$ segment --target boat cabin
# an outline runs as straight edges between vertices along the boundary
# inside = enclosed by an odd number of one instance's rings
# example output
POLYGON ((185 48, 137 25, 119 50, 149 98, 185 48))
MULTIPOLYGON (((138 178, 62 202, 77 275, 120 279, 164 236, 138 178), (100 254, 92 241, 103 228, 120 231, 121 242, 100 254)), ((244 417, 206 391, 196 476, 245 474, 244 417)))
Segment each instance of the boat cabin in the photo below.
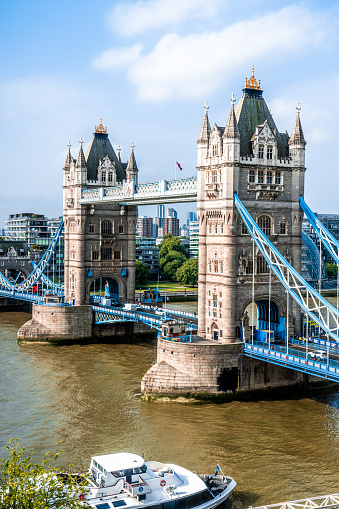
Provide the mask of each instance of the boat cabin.
POLYGON ((146 474, 147 468, 143 458, 137 455, 129 453, 117 453, 92 457, 90 467, 90 471, 97 486, 104 487, 115 485, 120 478, 123 481, 122 486, 126 482, 130 484, 133 483, 138 482, 140 474, 146 474))

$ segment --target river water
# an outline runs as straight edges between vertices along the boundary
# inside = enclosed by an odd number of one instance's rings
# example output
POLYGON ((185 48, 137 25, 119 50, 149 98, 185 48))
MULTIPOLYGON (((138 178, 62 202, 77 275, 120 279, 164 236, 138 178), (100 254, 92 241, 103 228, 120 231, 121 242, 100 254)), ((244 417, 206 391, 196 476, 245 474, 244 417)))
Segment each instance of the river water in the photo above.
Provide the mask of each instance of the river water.
MULTIPOLYGON (((4 456, 9 437, 17 437, 26 447, 37 446, 35 456, 40 459, 45 452, 63 449, 63 466, 71 462, 76 470, 88 468, 91 455, 122 451, 144 454, 145 458, 177 463, 197 472, 209 473, 214 471, 217 462, 226 474, 231 475, 238 483, 232 499, 233 508, 238 508, 266 504, 299 498, 339 492, 339 392, 314 398, 198 405, 155 403, 140 401, 140 379, 156 359, 156 344, 152 339, 128 345, 90 345, 82 346, 18 345, 16 339, 17 330, 30 316, 23 313, 0 313, 1 370, 0 375, 0 457, 4 456)), ((192 312, 196 303, 187 303, 192 312)))

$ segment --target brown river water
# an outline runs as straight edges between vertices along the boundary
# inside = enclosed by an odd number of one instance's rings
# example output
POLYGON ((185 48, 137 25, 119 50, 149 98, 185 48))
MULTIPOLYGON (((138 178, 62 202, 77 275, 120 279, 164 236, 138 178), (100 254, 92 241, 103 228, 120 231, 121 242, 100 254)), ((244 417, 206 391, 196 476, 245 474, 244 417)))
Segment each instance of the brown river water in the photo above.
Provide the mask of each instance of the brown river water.
MULTIPOLYGON (((238 483, 232 498, 232 506, 237 509, 306 497, 339 492, 339 391, 324 395, 319 394, 314 398, 198 405, 155 403, 140 401, 140 379, 156 359, 156 342, 151 339, 128 345, 90 345, 82 346, 18 345, 16 339, 17 330, 30 316, 23 313, 0 313, 1 370, 0 375, 0 457, 5 456, 5 447, 10 437, 16 437, 27 447, 36 446, 35 459, 41 458, 45 452, 63 450, 62 460, 64 466, 72 462, 76 471, 88 468, 91 455, 123 451, 145 454, 145 458, 176 463, 200 473, 212 473, 219 462, 225 474, 232 476, 238 483)), ((187 303, 186 310, 193 311, 197 303, 187 303)))

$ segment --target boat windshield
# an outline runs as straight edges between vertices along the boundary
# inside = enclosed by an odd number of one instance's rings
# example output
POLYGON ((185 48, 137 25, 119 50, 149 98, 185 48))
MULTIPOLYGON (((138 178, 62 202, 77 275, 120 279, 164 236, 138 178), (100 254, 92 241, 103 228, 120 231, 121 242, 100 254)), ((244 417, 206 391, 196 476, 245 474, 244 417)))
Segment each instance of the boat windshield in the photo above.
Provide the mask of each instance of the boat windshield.
POLYGON ((137 467, 129 469, 121 470, 112 472, 113 476, 117 478, 123 477, 145 473, 147 469, 146 465, 145 464, 140 467, 137 467))

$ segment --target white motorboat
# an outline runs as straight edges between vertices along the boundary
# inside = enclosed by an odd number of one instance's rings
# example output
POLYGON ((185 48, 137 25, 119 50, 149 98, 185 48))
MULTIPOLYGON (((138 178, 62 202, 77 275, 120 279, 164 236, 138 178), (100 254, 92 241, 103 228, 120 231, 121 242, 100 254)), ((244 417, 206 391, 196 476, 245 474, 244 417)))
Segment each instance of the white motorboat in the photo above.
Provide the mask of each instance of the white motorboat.
POLYGON ((235 481, 230 477, 218 474, 219 469, 218 465, 214 475, 198 475, 182 467, 172 464, 149 461, 145 462, 143 458, 137 455, 129 453, 118 453, 92 457, 90 467, 88 488, 81 499, 95 509, 112 509, 117 508, 134 509, 143 507, 153 509, 212 509, 226 500, 236 485, 235 481))

